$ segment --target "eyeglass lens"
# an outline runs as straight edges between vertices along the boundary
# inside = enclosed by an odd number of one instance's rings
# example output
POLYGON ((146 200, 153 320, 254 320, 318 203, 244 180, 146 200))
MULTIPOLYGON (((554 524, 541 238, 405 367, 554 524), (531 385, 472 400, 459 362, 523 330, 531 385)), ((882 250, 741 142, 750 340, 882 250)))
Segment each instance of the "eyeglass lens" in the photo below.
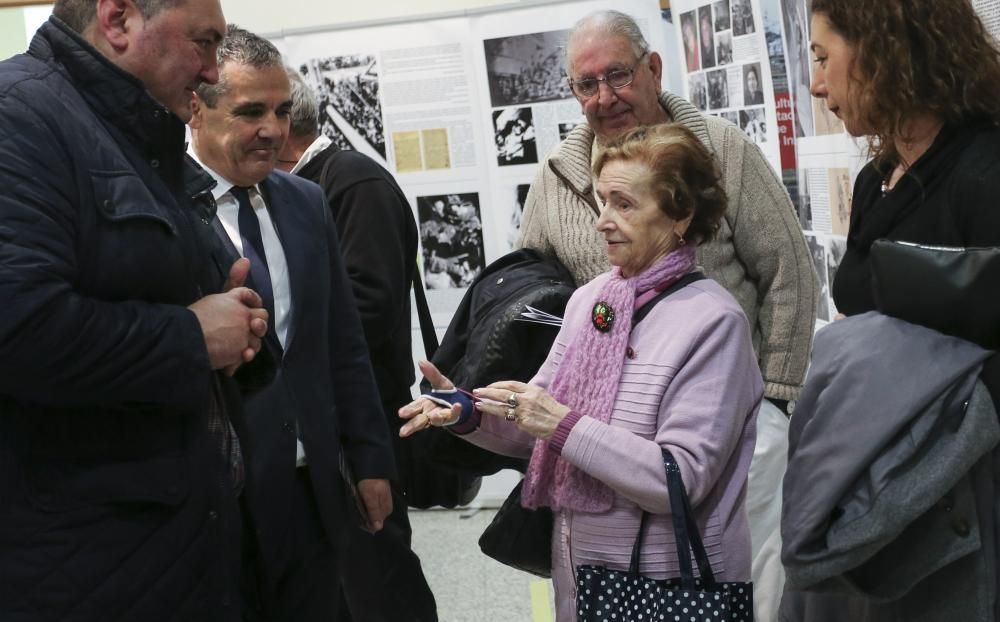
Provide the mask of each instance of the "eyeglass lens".
MULTIPOLYGON (((618 69, 608 72, 604 78, 586 78, 579 80, 570 80, 571 89, 578 95, 582 97, 590 97, 597 93, 600 81, 606 81, 609 86, 613 89, 619 89, 628 86, 633 80, 634 67, 629 69, 618 69)), ((635 64, 638 65, 647 54, 643 53, 635 64)))

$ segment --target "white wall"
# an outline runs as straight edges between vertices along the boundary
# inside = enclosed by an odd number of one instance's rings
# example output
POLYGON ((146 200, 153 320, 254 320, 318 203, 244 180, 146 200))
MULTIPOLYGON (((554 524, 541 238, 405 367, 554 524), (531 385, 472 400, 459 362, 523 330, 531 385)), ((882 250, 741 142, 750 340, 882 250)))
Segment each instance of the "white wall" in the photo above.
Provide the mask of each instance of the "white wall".
POLYGON ((486 7, 500 5, 518 4, 518 0, 309 0, 288 0, 284 3, 271 1, 220 0, 227 20, 249 30, 263 34, 276 34, 281 32, 377 21, 397 21, 447 13, 461 13, 486 7))

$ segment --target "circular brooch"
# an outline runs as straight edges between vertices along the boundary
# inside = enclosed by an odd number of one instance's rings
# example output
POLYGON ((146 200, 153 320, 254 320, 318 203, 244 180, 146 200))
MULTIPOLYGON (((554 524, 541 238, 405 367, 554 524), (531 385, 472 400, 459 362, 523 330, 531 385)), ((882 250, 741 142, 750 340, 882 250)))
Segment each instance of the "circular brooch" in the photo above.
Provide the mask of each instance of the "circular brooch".
POLYGON ((592 322, 596 329, 601 332, 607 332, 611 330, 615 319, 615 313, 613 309, 608 303, 602 301, 595 304, 592 314, 592 322))

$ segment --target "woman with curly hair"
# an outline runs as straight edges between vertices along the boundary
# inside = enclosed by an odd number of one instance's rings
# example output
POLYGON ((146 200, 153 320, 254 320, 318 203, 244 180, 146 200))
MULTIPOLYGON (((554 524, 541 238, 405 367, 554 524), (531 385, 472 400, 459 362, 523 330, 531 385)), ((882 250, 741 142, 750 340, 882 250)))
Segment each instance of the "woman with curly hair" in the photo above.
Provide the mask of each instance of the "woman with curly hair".
POLYGON ((1000 138, 1000 57, 994 43, 968 0, 812 0, 811 45, 816 65, 810 92, 824 101, 852 136, 870 136, 871 161, 858 176, 855 186, 847 251, 832 287, 837 310, 849 316, 874 309, 868 253, 873 241, 879 238, 949 246, 990 246, 1000 244, 1000 138))
MULTIPOLYGON (((870 250, 877 239, 954 247, 1000 247, 1000 53, 968 0, 811 0, 811 46, 816 65, 810 90, 840 119, 851 136, 868 136, 871 159, 855 182, 846 251, 832 285, 836 307, 849 318, 826 328, 817 336, 810 373, 790 429, 789 467, 784 483, 782 559, 789 575, 779 617, 784 622, 1000 620, 1000 601, 997 597, 997 514, 992 510, 998 489, 992 480, 977 483, 975 501, 959 509, 952 500, 958 484, 941 497, 897 500, 889 514, 879 512, 890 483, 903 481, 922 458, 890 470, 889 449, 866 451, 865 418, 889 419, 898 415, 891 405, 922 394, 919 382, 873 386, 868 380, 880 377, 867 360, 850 359, 843 372, 830 362, 844 350, 823 332, 847 340, 870 320, 883 321, 874 312, 879 293, 873 285, 870 250), (829 472, 862 472, 852 481, 871 486, 854 497, 844 489, 831 495, 829 472), (816 422, 838 420, 853 438, 836 448, 840 437, 815 442, 816 422), (856 399, 854 418, 836 419, 836 403, 856 399), (814 501, 821 494, 838 499, 830 512, 819 512, 814 501), (851 394, 825 401, 810 396, 837 393, 848 386, 851 394), (812 525, 802 518, 811 509, 812 525)), ((879 354, 901 350, 888 331, 854 349, 860 357, 884 363, 879 354)), ((1000 404, 1000 364, 994 354, 978 373, 996 406, 1000 404)), ((940 461, 921 472, 923 480, 970 477, 963 468, 940 461)), ((938 427, 920 449, 922 457, 942 446, 949 431, 938 427)), ((915 360, 902 371, 916 378, 923 369, 915 360)), ((942 349, 926 352, 927 360, 943 358, 942 349)), ((954 308, 958 320, 968 310, 954 308)))

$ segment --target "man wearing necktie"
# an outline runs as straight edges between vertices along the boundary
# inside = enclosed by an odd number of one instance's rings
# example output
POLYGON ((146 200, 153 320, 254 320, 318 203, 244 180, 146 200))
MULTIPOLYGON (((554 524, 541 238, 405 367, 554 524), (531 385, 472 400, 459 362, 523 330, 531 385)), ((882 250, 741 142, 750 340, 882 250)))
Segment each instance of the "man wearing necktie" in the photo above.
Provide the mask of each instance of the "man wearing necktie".
POLYGON ((392 506, 388 481, 394 474, 394 460, 358 314, 325 198, 317 185, 273 169, 289 129, 290 87, 279 52, 268 41, 230 24, 218 52, 220 84, 198 90, 192 101, 191 153, 218 182, 213 194, 217 204, 216 232, 233 253, 251 259, 248 285, 259 292, 272 319, 266 342, 281 362, 274 383, 247 400, 245 447, 247 459, 244 611, 249 619, 304 622, 336 620, 338 582, 335 543, 349 513, 339 465, 341 452, 356 478, 358 493, 372 530, 380 529, 392 506))

